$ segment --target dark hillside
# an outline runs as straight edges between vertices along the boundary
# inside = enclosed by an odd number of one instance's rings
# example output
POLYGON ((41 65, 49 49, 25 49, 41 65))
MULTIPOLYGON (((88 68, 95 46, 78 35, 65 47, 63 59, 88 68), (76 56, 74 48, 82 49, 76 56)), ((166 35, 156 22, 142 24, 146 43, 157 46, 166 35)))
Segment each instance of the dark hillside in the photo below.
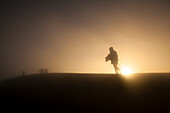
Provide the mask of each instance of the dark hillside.
POLYGON ((2 108, 8 107, 17 110, 25 109, 29 111, 53 110, 57 111, 62 110, 62 111, 86 112, 115 112, 151 112, 169 110, 170 104, 170 74, 150 74, 132 74, 130 78, 111 74, 76 74, 72 73, 68 74, 60 73, 52 73, 50 74, 38 74, 21 77, 5 80, 0 82, 0 87, 2 108))

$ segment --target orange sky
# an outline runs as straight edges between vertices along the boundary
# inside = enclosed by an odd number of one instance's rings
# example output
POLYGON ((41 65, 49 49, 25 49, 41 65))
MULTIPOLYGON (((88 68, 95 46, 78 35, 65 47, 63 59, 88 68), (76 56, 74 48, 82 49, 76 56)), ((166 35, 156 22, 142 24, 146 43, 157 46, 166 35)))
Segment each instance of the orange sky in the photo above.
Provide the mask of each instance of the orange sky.
POLYGON ((19 73, 24 69, 28 73, 33 73, 38 72, 38 69, 43 68, 48 68, 50 72, 95 72, 99 73, 114 72, 111 63, 106 63, 104 58, 109 52, 108 47, 113 46, 118 53, 119 57, 119 62, 122 67, 124 66, 129 67, 135 72, 170 72, 169 60, 170 56, 170 44, 169 46, 170 38, 170 2, 167 0, 161 0, 159 1, 129 1, 131 2, 123 1, 97 1, 87 1, 81 2, 77 1, 67 2, 53 2, 45 2, 38 1, 37 3, 29 2, 3 3, 3 11, 2 9, 3 17, 1 23, 3 24, 2 31, 3 31, 1 45, 2 56, 1 61, 2 72, 19 73))

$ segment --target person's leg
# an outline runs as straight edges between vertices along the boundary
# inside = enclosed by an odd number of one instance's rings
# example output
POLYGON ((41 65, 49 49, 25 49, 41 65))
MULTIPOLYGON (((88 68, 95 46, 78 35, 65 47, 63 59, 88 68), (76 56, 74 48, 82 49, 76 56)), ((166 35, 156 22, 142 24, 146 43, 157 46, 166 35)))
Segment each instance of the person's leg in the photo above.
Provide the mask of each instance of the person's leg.
POLYGON ((113 66, 115 70, 116 74, 118 74, 118 68, 116 63, 113 63, 113 66))
POLYGON ((119 67, 117 67, 118 72, 121 73, 121 71, 119 67))

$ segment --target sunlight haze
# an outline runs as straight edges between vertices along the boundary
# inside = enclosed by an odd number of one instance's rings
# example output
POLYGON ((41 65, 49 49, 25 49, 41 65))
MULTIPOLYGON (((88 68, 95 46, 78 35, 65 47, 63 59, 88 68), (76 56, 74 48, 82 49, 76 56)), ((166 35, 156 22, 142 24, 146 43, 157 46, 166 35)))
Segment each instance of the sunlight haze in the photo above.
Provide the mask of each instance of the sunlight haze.
POLYGON ((131 68, 135 73, 144 72, 170 72, 170 52, 170 44, 169 46, 170 38, 170 3, 168 0, 152 1, 138 1, 134 2, 120 1, 109 1, 86 1, 82 2, 78 1, 66 2, 63 1, 57 2, 52 1, 47 3, 45 2, 40 2, 34 3, 30 1, 26 2, 18 2, 12 3, 3 2, 2 13, 3 19, 1 28, 3 32, 1 36, 1 64, 2 74, 20 74, 24 69, 26 73, 37 73, 40 68, 48 68, 50 72, 54 72, 93 73, 114 73, 113 67, 109 62, 105 63, 105 58, 109 51, 109 47, 112 45, 117 52, 119 57, 119 65, 131 68))

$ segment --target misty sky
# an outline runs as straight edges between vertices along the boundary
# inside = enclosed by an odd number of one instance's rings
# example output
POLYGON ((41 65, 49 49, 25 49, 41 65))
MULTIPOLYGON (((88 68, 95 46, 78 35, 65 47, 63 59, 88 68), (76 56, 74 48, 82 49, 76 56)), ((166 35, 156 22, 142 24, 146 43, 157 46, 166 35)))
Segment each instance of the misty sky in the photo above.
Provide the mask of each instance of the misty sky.
POLYGON ((37 0, 33 1, 29 0, 2 0, 0 3, 0 10, 1 14, 0 23, 0 51, 1 55, 0 60, 0 78, 7 76, 12 76, 21 74, 23 69, 28 73, 37 73, 40 68, 48 68, 50 72, 71 72, 100 73, 113 72, 113 68, 110 63, 106 63, 104 58, 109 52, 108 47, 113 46, 118 53, 119 57, 119 62, 121 66, 129 67, 135 72, 170 72, 170 26, 170 1, 168 0, 122 0, 56 0, 37 0))

